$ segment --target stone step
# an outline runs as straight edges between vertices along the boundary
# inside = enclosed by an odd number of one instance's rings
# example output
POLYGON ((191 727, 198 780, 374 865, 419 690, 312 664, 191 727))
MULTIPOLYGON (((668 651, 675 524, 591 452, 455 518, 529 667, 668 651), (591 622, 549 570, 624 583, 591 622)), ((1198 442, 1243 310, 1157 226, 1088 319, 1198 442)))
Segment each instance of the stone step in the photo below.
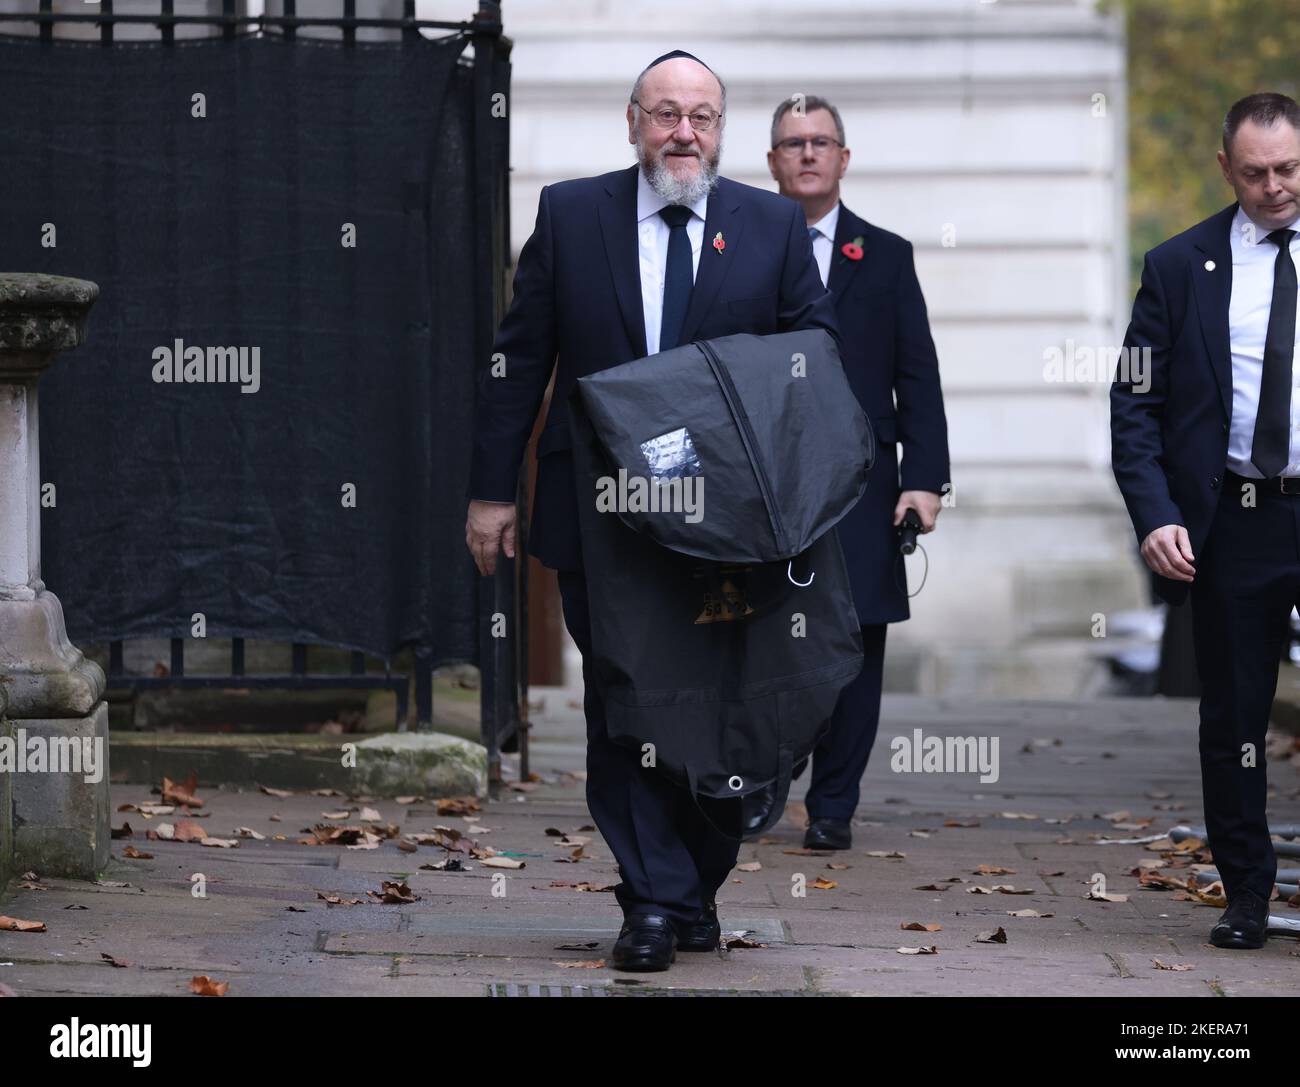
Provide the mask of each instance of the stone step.
POLYGON ((428 797, 486 795, 487 749, 470 740, 441 733, 385 733, 371 736, 302 734, 228 734, 116 732, 111 737, 110 773, 113 781, 160 784, 164 776, 181 782, 194 772, 201 785, 227 784, 248 787, 259 785, 296 790, 332 787, 350 795, 394 796, 417 795, 428 797), (352 749, 344 745, 355 745, 355 759, 347 757, 352 749))

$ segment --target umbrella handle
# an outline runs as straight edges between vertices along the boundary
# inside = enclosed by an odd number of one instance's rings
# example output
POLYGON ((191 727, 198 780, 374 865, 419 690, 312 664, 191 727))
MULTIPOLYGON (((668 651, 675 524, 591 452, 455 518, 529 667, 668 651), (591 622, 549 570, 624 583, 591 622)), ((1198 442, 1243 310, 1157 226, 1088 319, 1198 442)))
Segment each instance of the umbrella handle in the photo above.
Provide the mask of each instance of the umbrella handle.
POLYGON ((815 577, 815 572, 810 572, 810 576, 806 582, 800 582, 794 579, 792 571, 793 565, 793 559, 788 561, 787 570, 787 576, 791 583, 798 587, 806 587, 812 584, 815 577))

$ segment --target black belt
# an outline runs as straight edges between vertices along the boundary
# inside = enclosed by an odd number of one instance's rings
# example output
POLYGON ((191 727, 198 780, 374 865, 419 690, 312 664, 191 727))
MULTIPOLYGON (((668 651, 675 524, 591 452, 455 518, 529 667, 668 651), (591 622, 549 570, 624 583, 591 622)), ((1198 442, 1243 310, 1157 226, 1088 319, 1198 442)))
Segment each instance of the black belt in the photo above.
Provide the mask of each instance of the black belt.
POLYGON ((1264 479, 1257 479, 1243 476, 1229 470, 1225 470, 1225 482, 1231 485, 1233 489, 1239 492, 1242 485, 1249 484, 1257 490, 1265 493, 1283 495, 1291 497, 1300 496, 1300 476, 1283 476, 1264 479))

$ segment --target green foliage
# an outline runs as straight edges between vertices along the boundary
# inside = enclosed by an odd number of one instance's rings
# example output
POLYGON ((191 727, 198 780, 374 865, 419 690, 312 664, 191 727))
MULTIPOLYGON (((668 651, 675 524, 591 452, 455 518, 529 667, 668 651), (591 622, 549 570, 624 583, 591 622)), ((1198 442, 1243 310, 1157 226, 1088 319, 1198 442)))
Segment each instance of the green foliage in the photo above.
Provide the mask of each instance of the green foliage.
POLYGON ((1232 202, 1233 196, 1214 157, 1220 147, 1223 117, 1233 102, 1253 92, 1274 91, 1296 97, 1300 40, 1300 22, 1289 0, 1116 0, 1104 6, 1124 8, 1128 42, 1128 110, 1130 251, 1133 259, 1135 284, 1145 251, 1232 202))

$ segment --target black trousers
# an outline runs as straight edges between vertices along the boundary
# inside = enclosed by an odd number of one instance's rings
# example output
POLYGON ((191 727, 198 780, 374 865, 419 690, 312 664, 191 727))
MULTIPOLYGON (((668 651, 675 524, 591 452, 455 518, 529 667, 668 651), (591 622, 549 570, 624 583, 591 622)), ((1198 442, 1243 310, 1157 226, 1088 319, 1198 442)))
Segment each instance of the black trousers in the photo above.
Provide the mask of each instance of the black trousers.
POLYGON ((830 728, 815 748, 812 760, 812 777, 805 801, 809 819, 827 819, 850 822, 859 802, 861 780, 866 768, 878 728, 887 624, 862 626, 864 662, 862 671, 842 692, 831 720, 830 728))
POLYGON ((1199 741, 1204 807, 1210 848, 1229 898, 1244 887, 1268 899, 1276 877, 1276 857, 1267 827, 1265 733, 1277 684, 1280 658, 1288 635, 1290 611, 1300 598, 1300 498, 1258 492, 1254 508, 1243 505, 1240 477, 1227 476, 1207 541, 1194 561, 1196 572, 1191 589, 1195 651, 1201 686, 1199 741))
POLYGON ((626 915, 651 912, 667 915, 680 925, 695 920, 729 875, 737 860, 741 827, 740 800, 703 798, 707 819, 687 791, 654 768, 642 767, 639 751, 612 743, 606 733, 604 710, 591 671, 591 629, 585 576, 582 572, 557 571, 566 627, 583 654, 584 702, 587 730, 587 804, 596 824, 617 860, 622 881, 614 892, 626 915), (735 837, 727 838, 708 819, 735 837))

